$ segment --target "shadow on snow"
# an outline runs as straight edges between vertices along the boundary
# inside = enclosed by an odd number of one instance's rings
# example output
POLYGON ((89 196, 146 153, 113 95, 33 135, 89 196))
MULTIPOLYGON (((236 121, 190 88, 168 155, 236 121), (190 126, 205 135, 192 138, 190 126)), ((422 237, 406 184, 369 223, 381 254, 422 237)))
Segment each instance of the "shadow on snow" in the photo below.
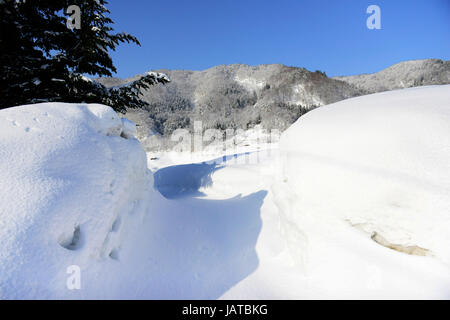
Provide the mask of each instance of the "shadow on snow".
POLYGON ((211 174, 222 167, 216 164, 204 163, 174 166, 158 170, 155 174, 155 186, 167 199, 179 198, 175 201, 165 199, 159 196, 155 200, 155 209, 151 209, 150 218, 153 223, 149 224, 151 230, 147 230, 145 242, 146 253, 152 257, 154 270, 147 270, 150 276, 149 285, 159 289, 149 298, 170 299, 216 299, 256 270, 259 263, 255 247, 262 225, 260 210, 268 191, 262 190, 244 197, 240 195, 226 200, 212 200, 196 198, 200 193, 199 188, 211 185, 211 174))
POLYGON ((239 158, 247 157, 251 153, 246 153, 236 154, 225 156, 206 162, 181 165, 176 165, 167 167, 157 170, 154 174, 154 186, 166 199, 174 199, 189 196, 193 197, 204 196, 202 192, 198 191, 203 187, 208 187, 212 185, 211 175, 216 171, 225 167, 226 163, 235 161, 239 158))

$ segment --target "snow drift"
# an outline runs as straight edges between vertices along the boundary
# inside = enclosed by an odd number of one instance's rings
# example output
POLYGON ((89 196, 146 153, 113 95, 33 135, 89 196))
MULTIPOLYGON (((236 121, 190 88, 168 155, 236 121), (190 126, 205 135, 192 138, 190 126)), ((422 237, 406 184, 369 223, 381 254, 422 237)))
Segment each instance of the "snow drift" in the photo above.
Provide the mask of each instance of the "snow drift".
POLYGON ((345 292, 355 294, 360 290, 372 297, 378 293, 358 287, 358 279, 365 284, 366 276, 358 278, 358 273, 366 273, 365 269, 370 266, 379 273, 384 273, 384 294, 379 293, 379 297, 387 298, 393 295, 420 297, 426 290, 426 286, 439 297, 449 296, 450 232, 450 85, 407 89, 370 95, 346 100, 314 110, 302 117, 283 134, 280 141, 281 163, 281 176, 274 188, 281 214, 281 223, 286 241, 297 264, 307 272, 315 272, 329 264, 326 276, 351 280, 340 285, 335 281, 334 288, 326 291, 341 290, 341 297, 345 297, 345 292), (425 286, 417 286, 418 278, 427 279, 425 286), (436 265, 446 265, 442 270, 436 265))
MULTIPOLYGON (((68 290, 66 286, 67 268, 72 265, 80 266, 85 279, 95 279, 100 274, 107 275, 112 263, 120 258, 120 251, 125 225, 143 214, 148 184, 152 179, 146 163, 146 154, 133 136, 136 126, 127 120, 121 120, 111 108, 103 105, 84 105, 57 103, 44 103, 0 110, 0 244, 0 298, 72 298, 81 293, 68 290)), ((95 288, 96 296, 102 296, 103 290, 111 289, 111 285, 104 288, 95 288)), ((108 276, 103 276, 96 284, 107 283, 108 276)))

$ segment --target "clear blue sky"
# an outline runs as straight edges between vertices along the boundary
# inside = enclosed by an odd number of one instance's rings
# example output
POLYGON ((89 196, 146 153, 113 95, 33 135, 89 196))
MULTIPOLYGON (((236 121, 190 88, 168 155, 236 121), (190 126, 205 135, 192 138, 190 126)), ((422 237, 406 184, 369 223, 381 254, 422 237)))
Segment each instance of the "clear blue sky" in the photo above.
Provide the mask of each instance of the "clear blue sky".
POLYGON ((153 69, 176 69, 203 70, 216 65, 239 63, 252 65, 278 63, 306 68, 313 71, 322 69, 330 76, 376 72, 395 63, 406 60, 430 58, 450 59, 450 0, 373 0, 369 1, 353 0, 185 0, 110 0, 108 7, 115 22, 114 28, 116 32, 126 31, 138 37, 143 46, 123 44, 112 55, 120 77, 127 77, 153 69), (381 8, 381 30, 369 30, 366 26, 367 15, 366 10, 373 3, 381 8))

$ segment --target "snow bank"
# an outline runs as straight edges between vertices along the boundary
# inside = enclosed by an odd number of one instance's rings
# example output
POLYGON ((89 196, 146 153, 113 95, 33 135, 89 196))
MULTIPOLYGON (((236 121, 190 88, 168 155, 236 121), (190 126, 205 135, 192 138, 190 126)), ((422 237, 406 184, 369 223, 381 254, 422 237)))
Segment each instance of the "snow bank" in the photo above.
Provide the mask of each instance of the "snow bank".
POLYGON ((306 273, 316 273, 333 279, 333 288, 322 289, 328 294, 334 290, 344 297, 348 294, 378 296, 385 298, 400 296, 429 297, 431 291, 438 297, 449 296, 450 232, 450 85, 407 89, 370 95, 346 100, 314 110, 302 117, 283 134, 280 141, 281 163, 281 178, 274 187, 279 208, 282 230, 296 264, 302 267, 306 273), (366 284, 370 273, 375 275, 378 286, 371 292, 366 284), (423 286, 417 285, 418 281, 424 281, 423 286))
POLYGON ((104 290, 111 290, 111 286, 93 288, 108 282, 114 262, 120 260, 120 251, 126 225, 143 214, 148 185, 152 178, 146 166, 146 155, 138 142, 133 136, 136 127, 128 121, 120 119, 110 107, 95 104, 85 105, 57 103, 45 103, 0 110, 0 244, 0 298, 79 298, 92 292, 94 296, 101 297, 104 290), (83 282, 84 291, 70 290, 66 286, 71 264, 80 267, 84 279, 96 280, 94 285, 89 292, 87 281, 83 282))

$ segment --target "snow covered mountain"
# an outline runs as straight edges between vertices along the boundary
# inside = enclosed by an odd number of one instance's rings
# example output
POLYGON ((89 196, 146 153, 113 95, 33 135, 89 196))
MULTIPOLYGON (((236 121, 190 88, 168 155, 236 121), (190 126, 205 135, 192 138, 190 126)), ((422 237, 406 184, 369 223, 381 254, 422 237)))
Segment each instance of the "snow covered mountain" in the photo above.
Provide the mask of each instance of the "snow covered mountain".
MULTIPOLYGON (((138 124, 138 135, 142 137, 154 131, 167 136, 180 127, 189 127, 197 120, 202 120, 204 128, 239 128, 246 129, 258 124, 271 129, 275 128, 284 130, 301 115, 312 108, 364 94, 364 91, 344 82, 328 78, 325 74, 319 71, 311 72, 303 68, 289 67, 277 64, 269 65, 261 65, 253 67, 246 65, 237 64, 217 66, 204 71, 166 70, 157 70, 168 75, 171 81, 168 85, 154 85, 144 92, 144 99, 151 105, 144 111, 129 110, 127 116, 138 124)), ((116 86, 135 79, 102 78, 99 81, 108 86, 116 86)))
MULTIPOLYGON (((204 129, 211 128, 249 128, 260 123, 264 128, 284 130, 310 109, 349 98, 375 92, 415 86, 450 83, 450 62, 434 59, 402 62, 376 74, 329 78, 322 71, 311 72, 303 68, 289 67, 279 64, 252 66, 239 64, 218 66, 204 71, 170 70, 157 70, 168 75, 171 81, 168 85, 154 85, 144 92, 144 99, 151 105, 145 110, 129 110, 126 115, 138 125, 138 137, 142 140, 155 132, 167 137, 177 128, 192 128, 194 121, 201 120, 204 129)), ((136 79, 136 77, 128 79, 106 78, 98 80, 107 86, 117 86, 136 79)))
POLYGON ((371 74, 365 74, 350 76, 334 77, 333 79, 344 81, 370 93, 427 85, 450 84, 450 61, 443 61, 439 59, 426 59, 424 60, 415 60, 402 62, 394 65, 379 72, 371 74))

